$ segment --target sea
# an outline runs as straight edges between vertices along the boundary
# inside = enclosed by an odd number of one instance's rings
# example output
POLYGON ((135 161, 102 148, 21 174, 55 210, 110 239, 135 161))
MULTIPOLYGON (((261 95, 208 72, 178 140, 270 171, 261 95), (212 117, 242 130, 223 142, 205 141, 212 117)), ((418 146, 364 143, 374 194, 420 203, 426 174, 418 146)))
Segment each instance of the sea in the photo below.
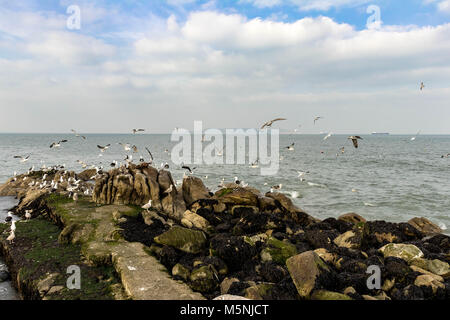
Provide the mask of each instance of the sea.
MULTIPOLYGON (((324 141, 326 135, 280 134, 279 139, 279 171, 273 176, 262 176, 260 168, 252 168, 248 162, 244 164, 203 164, 189 165, 194 169, 194 175, 200 177, 212 191, 217 190, 221 181, 232 182, 236 178, 263 192, 269 192, 272 186, 282 184, 280 191, 291 197, 295 204, 317 218, 337 217, 345 213, 355 212, 370 220, 384 220, 392 222, 405 222, 415 217, 425 217, 445 229, 450 225, 450 158, 440 156, 450 154, 450 135, 420 135, 412 142, 413 135, 363 135, 356 150, 347 135, 333 135, 324 141), (300 178, 298 171, 307 173, 300 178), (294 143, 293 150, 287 149, 294 143)), ((145 148, 150 150, 154 158, 154 166, 160 168, 162 163, 168 163, 175 180, 181 180, 185 171, 179 164, 174 164, 171 159, 171 151, 180 142, 171 140, 171 135, 157 134, 87 134, 86 139, 70 134, 0 134, 0 184, 16 174, 25 172, 34 166, 35 171, 43 166, 64 165, 67 170, 83 171, 78 159, 90 166, 98 166, 108 170, 113 161, 124 162, 126 155, 132 155, 136 164, 142 155, 148 162, 149 156, 145 148), (138 152, 126 151, 119 143, 137 146, 138 152), (50 145, 61 140, 69 140, 56 149, 50 149, 50 145), (13 156, 31 156, 24 164, 13 156), (104 146, 110 144, 110 148, 102 153, 96 145, 104 146)), ((204 142, 205 148, 212 142, 204 142)))

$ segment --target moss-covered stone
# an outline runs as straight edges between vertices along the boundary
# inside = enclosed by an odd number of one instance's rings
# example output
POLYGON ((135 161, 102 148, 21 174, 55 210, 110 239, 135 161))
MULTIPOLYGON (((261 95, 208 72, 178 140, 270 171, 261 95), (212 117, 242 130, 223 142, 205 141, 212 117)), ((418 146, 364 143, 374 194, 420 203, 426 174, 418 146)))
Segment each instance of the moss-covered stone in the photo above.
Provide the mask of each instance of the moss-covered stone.
POLYGON ((264 262, 273 261, 279 264, 285 264, 287 259, 297 254, 297 250, 295 246, 287 241, 281 241, 271 237, 267 241, 267 247, 261 251, 261 260, 264 262))
POLYGON ((217 281, 217 276, 212 266, 203 266, 193 270, 190 276, 190 284, 191 288, 198 292, 207 293, 215 290, 218 284, 217 281))
POLYGON ((203 232, 189 229, 177 226, 171 227, 171 229, 157 237, 153 238, 156 243, 173 247, 185 252, 190 253, 198 253, 202 251, 205 247, 206 243, 206 237, 203 232))

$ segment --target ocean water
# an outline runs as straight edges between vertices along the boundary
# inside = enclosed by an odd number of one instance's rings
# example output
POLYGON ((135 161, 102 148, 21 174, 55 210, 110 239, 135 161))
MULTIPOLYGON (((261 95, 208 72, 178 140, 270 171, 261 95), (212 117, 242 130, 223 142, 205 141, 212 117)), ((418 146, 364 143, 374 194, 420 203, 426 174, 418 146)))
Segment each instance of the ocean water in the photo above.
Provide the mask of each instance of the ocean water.
MULTIPOLYGON (((420 135, 415 141, 411 141, 411 136, 363 136, 359 149, 355 149, 345 135, 335 135, 324 141, 324 135, 280 135, 280 168, 276 176, 262 176, 259 168, 250 168, 249 164, 241 165, 198 165, 194 175, 203 178, 205 183, 212 191, 216 190, 223 177, 228 182, 232 182, 235 176, 264 192, 269 191, 272 185, 283 184, 281 191, 294 197, 293 202, 312 215, 319 218, 336 217, 344 213, 355 212, 370 220, 383 220, 395 222, 405 222, 414 217, 425 217, 443 227, 450 226, 450 158, 441 158, 441 155, 450 153, 450 136, 434 136, 420 135), (303 182, 299 180, 297 171, 308 171, 303 182), (295 151, 288 151, 286 147, 295 142, 295 151), (345 153, 341 155, 340 148, 345 146, 345 153)), ((44 164, 48 166, 65 164, 67 169, 81 171, 81 167, 76 161, 81 160, 90 165, 109 167, 110 163, 115 160, 122 162, 127 154, 133 154, 133 158, 138 162, 139 154, 149 159, 144 147, 151 149, 155 159, 155 166, 159 168, 161 163, 168 162, 175 180, 181 180, 185 170, 172 164, 170 154, 164 151, 171 150, 176 143, 170 141, 170 135, 115 135, 109 134, 86 135, 86 140, 67 134, 0 134, 0 182, 4 182, 16 172, 21 173, 26 171, 31 167, 39 168, 44 164), (125 152, 118 142, 134 144, 139 148, 139 153, 125 152), (64 139, 70 140, 59 149, 49 149, 50 143, 64 139), (100 158, 97 144, 102 145, 111 144, 110 148, 100 158), (30 161, 23 163, 13 158, 15 155, 30 156, 30 161)))

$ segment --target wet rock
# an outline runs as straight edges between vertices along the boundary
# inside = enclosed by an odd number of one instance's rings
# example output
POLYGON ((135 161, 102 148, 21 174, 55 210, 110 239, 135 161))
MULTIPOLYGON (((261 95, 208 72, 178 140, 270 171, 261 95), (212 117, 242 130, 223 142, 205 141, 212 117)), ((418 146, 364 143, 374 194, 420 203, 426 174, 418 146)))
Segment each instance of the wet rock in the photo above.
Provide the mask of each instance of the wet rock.
POLYGON ((442 229, 438 227, 438 226, 427 219, 422 217, 422 218, 417 217, 408 221, 408 223, 421 232, 427 235, 439 234, 442 233, 442 229))
POLYGON ((149 226, 152 226, 154 223, 158 222, 162 224, 162 225, 166 225, 167 224, 166 220, 162 217, 156 212, 151 210, 147 211, 146 210, 141 213, 141 214, 145 224, 149 226))
POLYGON ((206 187, 201 179, 193 176, 189 176, 183 179, 182 190, 184 200, 188 207, 195 202, 202 199, 206 199, 210 198, 209 191, 206 187))
POLYGON ((245 289, 245 298, 247 298, 253 300, 270 300, 271 296, 271 293, 274 285, 270 283, 261 283, 256 285, 255 285, 245 289))
POLYGON ((432 290, 433 294, 436 294, 439 288, 440 289, 445 290, 445 285, 441 282, 437 280, 433 277, 429 275, 421 275, 416 278, 416 279, 414 283, 415 286, 422 287, 430 287, 432 290))
POLYGON ((177 226, 175 226, 166 232, 154 238, 154 241, 159 244, 170 246, 178 249, 184 252, 191 253, 198 253, 202 251, 205 247, 206 243, 206 237, 203 232, 189 229, 177 226))
POLYGON ((173 188, 172 192, 166 196, 161 200, 162 207, 164 212, 172 219, 180 223, 183 218, 183 216, 186 211, 186 206, 181 192, 175 188, 173 188))
POLYGON ((258 198, 259 208, 260 211, 266 213, 272 213, 276 212, 278 213, 282 211, 280 210, 279 210, 275 200, 276 199, 264 196, 262 196, 258 198))
POLYGON ((383 253, 384 257, 395 257, 400 258, 406 261, 407 262, 409 262, 416 258, 420 258, 424 255, 422 251, 420 249, 413 245, 407 244, 396 244, 390 243, 392 244, 388 244, 378 250, 382 253, 383 253))
POLYGON ((172 269, 172 276, 176 279, 185 280, 183 281, 188 281, 190 276, 190 270, 182 265, 178 263, 172 269))
POLYGON ((403 286, 412 283, 418 274, 409 268, 408 264, 402 259, 393 257, 386 258, 384 267, 382 270, 383 277, 389 279, 394 279, 397 284, 403 286))
POLYGON ((359 224, 367 222, 363 217, 355 213, 346 213, 348 214, 341 215, 338 219, 338 220, 347 222, 353 224, 359 224))
POLYGON ((239 281, 239 279, 235 278, 230 278, 226 277, 221 283, 220 286, 221 294, 223 295, 228 293, 230 288, 233 283, 238 283, 239 281))
POLYGON ((329 268, 321 258, 313 251, 308 251, 292 257, 285 261, 292 279, 298 291, 299 295, 303 298, 308 298, 313 290, 318 286, 319 279, 325 274, 329 272, 329 268))
POLYGON ((241 270, 243 265, 247 260, 251 260, 258 252, 256 248, 245 242, 243 238, 238 236, 233 236, 226 234, 220 234, 211 239, 210 243, 212 254, 220 258, 225 262, 228 267, 230 271, 234 271, 241 270))
POLYGON ((259 213, 259 209, 257 207, 251 206, 236 205, 231 208, 231 213, 233 216, 240 217, 245 216, 254 215, 259 213))
POLYGON ((430 276, 437 281, 444 283, 444 278, 431 272, 430 272, 419 267, 414 265, 413 265, 409 267, 414 271, 419 273, 423 275, 427 275, 430 276))
POLYGON ((410 264, 426 270, 432 273, 440 276, 446 279, 450 278, 450 269, 449 264, 443 261, 437 259, 431 260, 419 258, 414 258, 416 259, 411 260, 410 264))
POLYGON ((308 242, 312 247, 316 249, 319 248, 324 248, 329 249, 333 247, 334 245, 333 240, 340 234, 335 230, 307 230, 305 233, 305 237, 308 242))
POLYGON ((325 290, 317 290, 313 292, 311 296, 311 300, 334 300, 332 301, 341 300, 354 300, 348 296, 348 295, 336 292, 329 291, 325 290))
POLYGON ((183 217, 181 223, 182 225, 188 228, 196 228, 207 232, 210 226, 209 223, 206 219, 199 215, 188 210, 183 214, 183 217))
POLYGON ((338 256, 334 253, 330 253, 329 251, 324 248, 320 248, 313 251, 320 256, 319 257, 327 263, 331 265, 334 265, 337 260, 338 256))
POLYGON ((208 266, 203 266, 193 270, 190 276, 190 285, 192 289, 199 292, 206 293, 214 291, 218 285, 217 280, 217 275, 212 267, 208 266))
POLYGON ((215 199, 231 208, 236 205, 250 206, 257 207, 258 205, 258 196, 249 190, 244 188, 239 187, 234 189, 225 188, 220 190, 215 193, 214 198, 215 199))
POLYGON ((348 231, 340 235, 332 241, 337 245, 337 246, 347 248, 356 249, 360 248, 362 239, 362 232, 358 230, 350 231, 348 231))
POLYGON ((419 231, 409 224, 405 223, 391 223, 383 221, 375 221, 373 222, 368 222, 364 224, 363 233, 362 248, 379 248, 389 243, 401 243, 403 242, 419 240, 423 238, 424 234, 419 231))
POLYGON ((257 269, 259 274, 266 282, 277 283, 281 281, 286 278, 289 274, 287 270, 281 266, 273 262, 265 262, 260 265, 257 269))
POLYGON ((282 241, 278 240, 271 236, 267 241, 266 246, 260 253, 262 263, 263 262, 268 262, 273 261, 279 264, 284 265, 287 259, 297 254, 297 250, 295 246, 287 241, 282 241))

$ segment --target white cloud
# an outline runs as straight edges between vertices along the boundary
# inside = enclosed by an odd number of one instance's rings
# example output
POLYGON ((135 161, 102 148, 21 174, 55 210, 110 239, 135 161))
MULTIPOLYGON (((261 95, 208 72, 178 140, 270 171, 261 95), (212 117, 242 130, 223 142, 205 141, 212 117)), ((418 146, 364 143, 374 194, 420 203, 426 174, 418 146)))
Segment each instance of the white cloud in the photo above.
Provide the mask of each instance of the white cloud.
POLYGON ((438 7, 439 11, 447 13, 450 13, 450 0, 446 0, 442 1, 438 3, 438 7))

